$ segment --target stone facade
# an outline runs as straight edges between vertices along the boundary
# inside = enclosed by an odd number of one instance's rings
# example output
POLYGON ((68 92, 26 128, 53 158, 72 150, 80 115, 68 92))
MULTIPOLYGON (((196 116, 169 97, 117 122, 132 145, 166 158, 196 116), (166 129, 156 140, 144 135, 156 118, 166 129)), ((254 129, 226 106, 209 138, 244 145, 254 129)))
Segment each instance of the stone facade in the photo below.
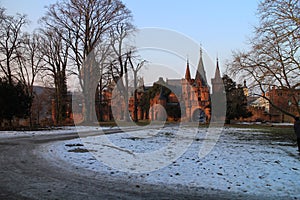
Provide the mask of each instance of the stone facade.
MULTIPOLYGON (((205 123, 209 122, 211 117, 210 106, 211 108, 210 93, 210 88, 207 82, 205 70, 202 56, 202 52, 200 52, 200 57, 198 66, 194 80, 191 77, 189 62, 187 61, 185 77, 181 79, 166 79, 166 82, 161 78, 155 83, 166 87, 172 92, 167 96, 163 96, 163 91, 160 91, 154 98, 150 100, 150 106, 149 119, 154 120, 160 120, 166 119, 170 121, 178 121, 176 120, 191 121, 205 123), (177 113, 179 112, 181 116, 176 116, 176 112, 170 112, 171 109, 177 109, 178 109, 177 113)), ((212 81, 213 90, 218 90, 219 84, 223 85, 223 83, 220 74, 219 67, 217 61, 217 67, 215 76, 212 81)))

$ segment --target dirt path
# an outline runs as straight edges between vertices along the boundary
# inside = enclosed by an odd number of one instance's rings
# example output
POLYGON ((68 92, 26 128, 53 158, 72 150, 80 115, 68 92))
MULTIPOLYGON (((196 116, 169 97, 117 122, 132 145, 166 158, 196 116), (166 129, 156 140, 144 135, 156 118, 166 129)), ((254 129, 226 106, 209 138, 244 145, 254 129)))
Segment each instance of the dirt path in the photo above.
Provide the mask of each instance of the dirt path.
POLYGON ((148 185, 126 180, 110 177, 99 173, 76 168, 72 170, 66 170, 63 166, 53 165, 46 160, 36 151, 44 145, 60 140, 74 139, 77 135, 71 134, 63 136, 58 135, 5 139, 0 140, 0 199, 70 199, 74 200, 79 199, 201 199, 258 199, 258 197, 248 196, 234 193, 230 193, 204 188, 190 188, 182 186, 162 185, 148 185))

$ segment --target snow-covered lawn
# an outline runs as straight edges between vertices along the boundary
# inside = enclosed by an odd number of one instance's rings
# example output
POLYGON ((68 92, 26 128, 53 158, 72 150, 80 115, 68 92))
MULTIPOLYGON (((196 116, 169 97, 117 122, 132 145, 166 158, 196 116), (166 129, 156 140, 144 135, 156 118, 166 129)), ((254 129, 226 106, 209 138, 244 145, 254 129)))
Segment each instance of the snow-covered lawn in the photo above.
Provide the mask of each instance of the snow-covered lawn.
MULTIPOLYGON (((64 162, 66 166, 70 165, 106 174, 115 177, 119 177, 144 183, 159 184, 185 185, 194 188, 200 187, 252 194, 259 194, 282 197, 287 196, 300 200, 300 157, 296 149, 295 143, 287 141, 275 141, 268 140, 267 133, 263 133, 258 131, 249 129, 225 128, 214 146, 215 141, 205 137, 207 133, 206 129, 186 128, 180 130, 184 132, 177 134, 176 128, 168 127, 158 131, 153 129, 140 131, 97 136, 71 140, 62 142, 58 142, 47 146, 42 149, 47 159, 51 160, 56 159, 57 163, 64 162), (202 158, 199 157, 199 152, 204 144, 210 144, 213 148, 207 155, 202 158), (160 166, 155 170, 149 170, 148 172, 136 171, 137 168, 146 164, 150 166, 152 161, 154 166, 160 166), (159 152, 162 149, 171 152, 166 152, 167 160, 162 161, 159 152), (155 153, 157 153, 159 162, 155 163, 155 153), (140 155, 145 156, 144 164, 140 159, 140 155), (128 170, 127 165, 133 165, 132 171, 128 170), (176 152, 173 145, 178 145, 179 150, 176 152), (115 162, 108 161, 107 155, 113 156, 109 158, 115 162), (124 170, 121 168, 119 163, 124 164, 124 170), (175 153, 179 153, 178 160, 177 158, 175 153), (104 143, 103 141, 110 141, 110 143, 104 143), (147 156, 154 155, 152 159, 147 156), (185 145, 186 149, 181 147, 185 145), (196 131, 196 135, 192 134, 196 131)), ((154 169, 150 167, 146 169, 154 169)))

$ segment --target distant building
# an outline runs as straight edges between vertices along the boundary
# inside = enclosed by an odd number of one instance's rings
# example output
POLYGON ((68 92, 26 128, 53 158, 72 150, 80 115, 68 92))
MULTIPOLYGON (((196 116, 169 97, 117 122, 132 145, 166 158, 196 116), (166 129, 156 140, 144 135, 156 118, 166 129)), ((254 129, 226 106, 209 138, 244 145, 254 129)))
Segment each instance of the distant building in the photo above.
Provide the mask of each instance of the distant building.
MULTIPOLYGON (((252 112, 253 116, 249 118, 242 120, 247 121, 251 121, 274 122, 293 122, 294 120, 293 118, 279 111, 275 106, 279 107, 295 115, 299 114, 298 113, 297 109, 300 109, 300 89, 295 89, 292 91, 286 88, 280 88, 272 87, 264 94, 260 97, 254 96, 247 96, 248 102, 248 109, 252 112), (274 106, 271 105, 268 100, 263 97, 264 95, 273 102, 274 106), (296 97, 297 105, 292 105, 293 99, 291 99, 296 97)), ((246 84, 244 87, 246 88, 246 84)))

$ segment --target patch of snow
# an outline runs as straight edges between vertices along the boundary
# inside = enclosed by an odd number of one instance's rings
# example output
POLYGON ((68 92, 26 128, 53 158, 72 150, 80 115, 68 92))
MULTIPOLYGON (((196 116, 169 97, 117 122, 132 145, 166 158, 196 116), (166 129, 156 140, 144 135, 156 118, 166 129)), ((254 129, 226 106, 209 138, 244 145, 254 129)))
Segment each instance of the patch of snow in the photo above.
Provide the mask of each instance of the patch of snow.
MULTIPOLYGON (((296 146, 287 142, 276 143, 271 141, 262 143, 254 138, 250 140, 244 139, 243 135, 260 135, 267 134, 257 131, 253 132, 247 129, 230 128, 226 128, 210 153, 203 158, 199 158, 198 153, 206 140, 205 135, 206 129, 199 129, 198 134, 194 136, 187 134, 196 130, 192 128, 185 128, 184 133, 187 133, 186 137, 182 134, 176 134, 176 130, 169 127, 157 132, 153 130, 144 130, 136 132, 122 133, 85 138, 85 140, 77 139, 54 143, 43 148, 45 159, 54 160, 59 160, 58 163, 65 162, 67 166, 74 166, 113 176, 119 177, 152 184, 165 184, 185 185, 191 187, 200 187, 211 188, 228 191, 269 196, 300 198, 299 182, 300 178, 300 156, 296 151, 296 146), (167 165, 154 171, 142 173, 134 173, 126 172, 107 165, 96 158, 99 152, 105 153, 107 149, 97 142, 107 137, 115 146, 110 148, 118 148, 118 152, 125 151, 131 156, 127 157, 127 161, 131 162, 130 158, 139 153, 144 153, 156 151, 164 147, 174 139, 192 141, 188 148, 178 159, 174 160, 167 165), (91 152, 73 152, 77 150, 87 149, 91 152)), ((115 157, 111 157, 114 159, 118 162, 115 157)))
POLYGON ((271 123, 271 125, 276 126, 293 126, 293 123, 271 123))
POLYGON ((31 131, 0 131, 0 139, 6 138, 25 137, 29 137, 38 135, 42 135, 61 134, 82 133, 110 129, 114 129, 114 127, 109 127, 89 126, 64 126, 62 127, 57 127, 54 129, 45 130, 31 131))
POLYGON ((274 123, 268 122, 264 123, 260 122, 239 122, 235 124, 248 125, 260 125, 265 124, 273 126, 293 126, 293 123, 274 123))
POLYGON ((259 125, 263 123, 261 122, 238 122, 235 124, 249 125, 259 125))

